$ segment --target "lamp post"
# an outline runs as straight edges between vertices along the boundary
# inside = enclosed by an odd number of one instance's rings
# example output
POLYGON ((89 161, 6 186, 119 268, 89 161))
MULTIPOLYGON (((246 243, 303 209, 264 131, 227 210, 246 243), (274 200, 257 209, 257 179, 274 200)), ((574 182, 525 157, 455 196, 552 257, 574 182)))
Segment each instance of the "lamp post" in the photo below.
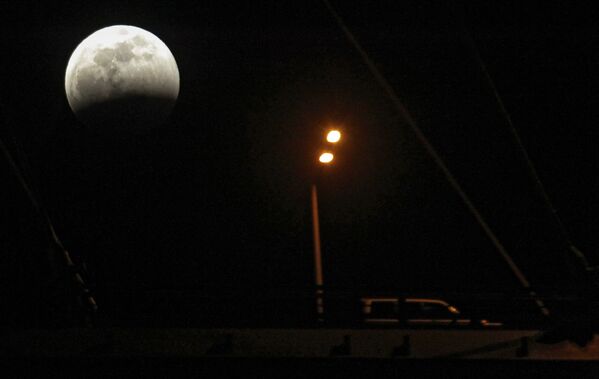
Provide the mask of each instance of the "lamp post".
MULTIPOLYGON (((314 181, 311 186, 311 198, 312 224, 314 252, 315 277, 316 293, 316 304, 317 318, 319 322, 324 322, 324 303, 323 299, 324 295, 323 282, 322 257, 321 248, 320 231, 318 207, 318 200, 317 187, 314 181)), ((334 158, 333 152, 326 151, 321 153, 318 160, 320 164, 327 165, 331 164, 334 158)), ((341 134, 338 130, 330 130, 326 136, 326 141, 330 144, 335 144, 340 140, 341 134)))

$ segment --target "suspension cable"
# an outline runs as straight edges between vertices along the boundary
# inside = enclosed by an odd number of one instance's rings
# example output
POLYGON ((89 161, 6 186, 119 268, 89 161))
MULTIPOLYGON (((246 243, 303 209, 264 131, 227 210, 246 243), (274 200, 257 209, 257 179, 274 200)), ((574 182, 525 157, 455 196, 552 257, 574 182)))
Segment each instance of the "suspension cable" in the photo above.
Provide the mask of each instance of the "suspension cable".
POLYGON ((586 271, 591 271, 595 269, 588 262, 584 255, 573 243, 567 230, 549 196, 528 153, 523 144, 520 136, 514 125, 511 117, 505 106, 503 101, 474 42, 469 33, 464 33, 473 52, 476 60, 492 92, 498 106, 505 119, 513 139, 527 168, 529 174, 541 198, 555 225, 566 248, 570 250, 584 266, 586 271))
POLYGON ((516 264, 485 220, 482 215, 470 199, 430 142, 422 132, 393 88, 377 68, 372 60, 348 28, 338 13, 337 13, 328 0, 322 0, 328 10, 351 44, 357 51, 375 79, 383 89, 390 99, 397 112, 403 117, 420 142, 444 175, 451 186, 457 193, 464 203, 466 207, 479 224, 498 252, 505 261, 522 286, 529 294, 539 308, 543 315, 548 316, 549 311, 545 304, 531 288, 530 282, 516 264))
POLYGON ((0 150, 8 163, 10 168, 27 197, 33 209, 41 218, 50 239, 55 248, 57 248, 62 256, 65 264, 72 275, 72 279, 76 286, 80 294, 81 299, 85 300, 87 309, 93 314, 97 311, 97 305, 95 299, 92 295, 80 273, 78 272, 69 252, 65 248, 57 234, 48 213, 39 200, 35 192, 27 180, 23 171, 19 166, 2 139, 0 137, 0 150))

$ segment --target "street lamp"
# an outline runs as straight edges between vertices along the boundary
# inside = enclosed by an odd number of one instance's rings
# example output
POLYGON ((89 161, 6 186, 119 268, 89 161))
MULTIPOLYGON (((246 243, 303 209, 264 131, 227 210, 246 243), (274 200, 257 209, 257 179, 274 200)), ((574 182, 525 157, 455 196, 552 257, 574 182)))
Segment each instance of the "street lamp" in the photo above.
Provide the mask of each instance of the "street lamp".
MULTIPOLYGON (((311 188, 311 197, 312 219, 313 232, 314 254, 315 274, 316 296, 316 306, 318 321, 320 322, 324 321, 324 303, 323 298, 324 296, 321 246, 318 207, 318 199, 316 183, 313 182, 311 188)), ((326 141, 331 144, 336 144, 341 139, 341 133, 337 130, 330 130, 326 136, 326 141)), ((334 156, 329 150, 321 153, 318 160, 322 164, 328 165, 332 163, 334 156)))
POLYGON ((319 160, 322 163, 327 164, 331 163, 334 158, 334 156, 332 153, 328 152, 325 152, 320 155, 319 160))
POLYGON ((336 143, 340 140, 341 136, 341 135, 340 131, 336 130, 332 130, 328 132, 326 138, 328 142, 332 143, 336 143))

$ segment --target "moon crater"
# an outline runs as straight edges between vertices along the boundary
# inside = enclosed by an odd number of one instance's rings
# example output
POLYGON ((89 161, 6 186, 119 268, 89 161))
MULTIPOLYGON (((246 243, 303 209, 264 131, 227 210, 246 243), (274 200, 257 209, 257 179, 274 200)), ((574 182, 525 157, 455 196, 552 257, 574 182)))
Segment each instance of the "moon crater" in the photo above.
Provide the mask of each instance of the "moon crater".
POLYGON ((101 29, 87 37, 74 51, 68 63, 65 78, 65 90, 70 107, 80 120, 89 126, 108 128, 124 128, 131 127, 137 129, 155 125, 163 121, 168 116, 178 96, 179 88, 179 73, 174 57, 166 45, 152 33, 133 26, 118 25, 101 29))

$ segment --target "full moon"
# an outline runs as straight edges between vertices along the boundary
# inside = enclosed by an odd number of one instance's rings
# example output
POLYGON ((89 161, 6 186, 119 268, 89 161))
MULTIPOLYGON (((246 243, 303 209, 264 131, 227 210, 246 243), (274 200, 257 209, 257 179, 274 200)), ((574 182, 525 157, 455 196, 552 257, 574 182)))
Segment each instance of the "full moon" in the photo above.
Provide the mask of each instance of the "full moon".
POLYGON ((65 82, 65 90, 69 105, 79 120, 94 129, 107 130, 140 131, 164 122, 171 111, 177 99, 179 91, 179 72, 175 59, 166 45, 155 35, 141 28, 125 25, 115 25, 98 30, 83 40, 76 48, 70 58, 66 69, 65 82))

